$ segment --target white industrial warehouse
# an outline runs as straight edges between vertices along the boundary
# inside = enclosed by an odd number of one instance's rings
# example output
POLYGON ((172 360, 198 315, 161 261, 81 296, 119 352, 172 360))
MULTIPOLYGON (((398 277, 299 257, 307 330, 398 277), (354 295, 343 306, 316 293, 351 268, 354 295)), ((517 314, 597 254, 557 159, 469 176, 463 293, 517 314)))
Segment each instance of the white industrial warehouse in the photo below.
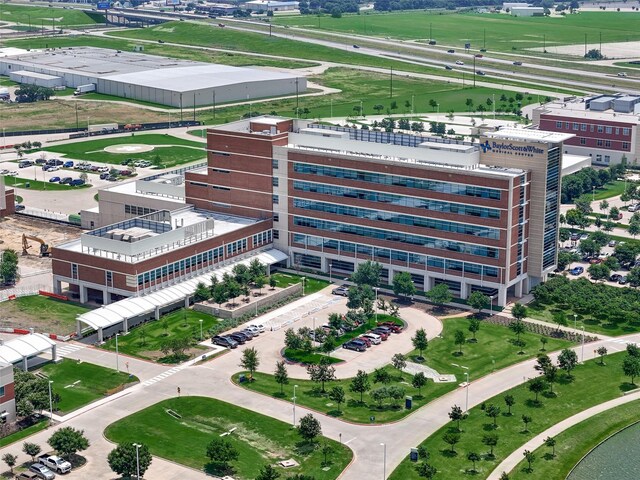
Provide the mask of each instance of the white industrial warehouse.
POLYGON ((295 94, 306 91, 306 78, 286 73, 250 68, 243 68, 155 56, 137 52, 127 52, 91 47, 67 47, 54 49, 13 51, 9 54, 0 55, 0 75, 10 76, 15 81, 45 86, 62 85, 73 88, 83 85, 94 84, 98 93, 128 98, 177 107, 202 106, 295 94))

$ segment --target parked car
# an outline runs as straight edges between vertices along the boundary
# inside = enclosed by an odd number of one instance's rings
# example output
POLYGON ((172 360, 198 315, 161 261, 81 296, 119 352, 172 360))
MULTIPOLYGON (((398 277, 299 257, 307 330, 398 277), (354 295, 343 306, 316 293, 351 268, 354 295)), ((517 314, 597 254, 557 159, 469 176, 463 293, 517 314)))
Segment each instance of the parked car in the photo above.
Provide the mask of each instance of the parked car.
POLYGON ((640 209, 640 204, 633 204, 629 206, 628 209, 629 212, 634 212, 640 209))
POLYGON ((251 325, 246 327, 245 328, 244 330, 250 331, 254 336, 258 336, 260 333, 260 329, 253 325, 251 325))
POLYGON ((356 44, 355 45, 354 43, 353 48, 357 49, 361 48, 356 44))
POLYGON ((435 40, 431 40, 427 43, 430 45, 436 45, 437 43, 437 41, 435 40))
POLYGON ((249 333, 251 332, 241 331, 237 331, 239 332, 234 332, 235 335, 241 336, 244 338, 245 342, 248 341, 252 340, 253 338, 252 334, 249 333))
POLYGON ((628 281, 626 276, 620 276, 620 278, 618 280, 618 284, 623 285, 627 284, 627 280, 628 281))
POLYGON ((618 75, 616 76, 621 77, 627 77, 627 73, 625 72, 620 72, 616 74, 618 75))
POLYGON ((382 341, 381 336, 375 333, 367 333, 362 336, 363 337, 370 340, 372 344, 377 345, 381 343, 382 341))
POLYGON ((37 463, 30 465, 29 470, 36 473, 40 479, 47 480, 51 480, 55 479, 55 474, 47 467, 41 463, 37 463))
POLYGON ((247 329, 244 329, 240 332, 242 333, 246 336, 251 340, 252 339, 256 336, 252 331, 247 329))
POLYGON ((214 336, 212 339, 212 343, 216 345, 218 345, 232 349, 233 349, 237 348, 238 344, 236 341, 231 338, 227 336, 223 336, 217 335, 219 336, 214 336))
POLYGON ((357 339, 363 341, 365 344, 367 348, 370 348, 372 346, 372 342, 371 339, 364 337, 366 336, 362 336, 357 338, 357 339))
POLYGON ((401 333, 402 331, 402 327, 392 322, 382 322, 377 324, 378 327, 385 327, 389 329, 394 333, 401 333))
POLYGON ((603 262, 603 259, 601 258, 594 257, 589 260, 590 265, 591 264, 599 264, 603 262))
POLYGON ((229 337, 239 344, 242 345, 247 341, 247 337, 243 334, 240 332, 235 332, 237 333, 232 333, 227 336, 229 337))
POLYGON ((80 186, 85 184, 85 181, 81 179, 75 179, 69 184, 72 186, 80 186))
POLYGON ((518 66, 522 66, 523 63, 520 61, 515 61, 514 60, 513 65, 518 66))
POLYGON ((475 57, 478 58, 483 58, 483 54, 475 54, 475 57))
POLYGON ((612 274, 611 276, 610 274, 609 280, 613 282, 618 282, 621 276, 620 274, 612 274))
POLYGON ((19 168, 24 168, 29 167, 33 165, 33 162, 32 162, 28 160, 23 160, 19 162, 19 168))
POLYGON ((615 247, 617 243, 615 240, 610 240, 608 244, 609 247, 615 247))
POLYGON ((73 179, 72 177, 64 177, 58 182, 61 184, 72 184, 70 183, 74 180, 73 179))
POLYGON ((15 211, 21 211, 25 210, 25 206, 22 204, 15 204, 15 211))
POLYGON ((54 471, 62 474, 67 473, 71 471, 72 467, 71 463, 63 459, 56 455, 44 454, 38 457, 38 461, 50 469, 54 471))
POLYGON ((460 61, 462 60, 458 60, 454 63, 456 63, 456 65, 464 65, 464 62, 460 61))
POLYGON ((64 168, 70 168, 74 167, 74 162, 70 160, 66 161, 65 161, 63 165, 64 168))
POLYGON ((254 325, 250 325, 250 327, 255 328, 257 329, 259 333, 261 333, 265 332, 265 329, 264 325, 260 324, 252 324, 254 325))
POLYGON ((382 329, 379 327, 370 331, 370 333, 373 333, 379 335, 382 341, 386 341, 389 337, 390 336, 390 332, 382 329))
POLYGON ((580 234, 576 233, 572 233, 570 237, 570 240, 574 241, 578 241, 580 238, 580 234))
POLYGON ((482 76, 486 76, 486 72, 485 72, 481 70, 477 70, 476 73, 477 75, 482 76))
POLYGON ((584 271, 584 267, 580 266, 577 266, 570 270, 571 275, 577 276, 583 273, 584 271))
POLYGON ((359 352, 363 352, 366 351, 366 344, 363 343, 365 342, 357 342, 353 340, 343 344, 343 348, 359 352))
POLYGON ((580 240, 584 240, 588 239, 589 235, 586 233, 582 233, 579 238, 580 240))
POLYGON ((448 53, 452 54, 456 52, 455 51, 454 49, 451 49, 447 50, 447 54, 448 53))
POLYGON ((60 177, 56 176, 52 177, 49 180, 50 183, 58 182, 60 181, 60 177))
POLYGON ((346 284, 336 288, 332 290, 332 294, 334 295, 338 295, 347 297, 348 295, 349 288, 346 284))
POLYGON ((110 174, 107 172, 103 173, 101 173, 99 178, 102 180, 105 180, 109 178, 110 174))
POLYGON ((32 480, 37 479, 39 478, 37 474, 37 473, 30 471, 24 471, 26 472, 22 472, 15 477, 16 480, 32 480))

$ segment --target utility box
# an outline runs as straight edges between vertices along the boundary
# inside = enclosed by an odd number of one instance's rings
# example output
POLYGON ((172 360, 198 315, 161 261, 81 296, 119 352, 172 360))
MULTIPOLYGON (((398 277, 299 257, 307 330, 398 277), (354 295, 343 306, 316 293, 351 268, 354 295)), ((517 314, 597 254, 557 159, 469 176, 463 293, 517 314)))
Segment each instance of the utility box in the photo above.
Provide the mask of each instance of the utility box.
POLYGON ((412 398, 411 396, 407 396, 405 399, 405 409, 409 410, 410 409, 412 408, 412 398))
POLYGON ((418 449, 416 448, 411 448, 410 453, 410 461, 415 462, 417 462, 419 458, 418 451, 418 449))

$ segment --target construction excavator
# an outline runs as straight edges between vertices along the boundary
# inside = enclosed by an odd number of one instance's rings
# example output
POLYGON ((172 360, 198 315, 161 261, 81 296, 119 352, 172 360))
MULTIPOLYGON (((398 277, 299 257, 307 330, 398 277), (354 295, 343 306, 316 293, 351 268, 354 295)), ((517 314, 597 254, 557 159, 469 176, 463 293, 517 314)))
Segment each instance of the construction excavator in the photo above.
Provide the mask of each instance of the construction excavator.
POLYGON ((28 242, 28 240, 36 241, 36 242, 40 243, 39 254, 40 257, 46 257, 50 256, 51 252, 51 247, 41 239, 37 237, 24 234, 22 236, 22 255, 25 256, 29 254, 28 249, 32 247, 28 242))

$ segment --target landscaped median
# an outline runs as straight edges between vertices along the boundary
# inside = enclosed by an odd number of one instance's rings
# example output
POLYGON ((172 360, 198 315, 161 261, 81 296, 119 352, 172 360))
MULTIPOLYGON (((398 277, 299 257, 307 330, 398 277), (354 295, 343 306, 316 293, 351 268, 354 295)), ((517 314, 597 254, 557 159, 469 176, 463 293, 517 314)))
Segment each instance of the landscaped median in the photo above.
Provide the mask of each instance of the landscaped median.
MULTIPOLYGON (((456 421, 449 422, 424 441, 421 446, 428 455, 427 463, 437 470, 436 478, 450 479, 461 478, 467 474, 471 474, 480 479, 488 476, 504 458, 527 441, 566 418, 588 408, 620 396, 624 392, 634 388, 622 372, 622 364, 626 354, 623 352, 606 357, 605 365, 596 360, 588 361, 571 371, 572 379, 565 374, 557 374, 552 394, 548 387, 536 392, 532 390, 533 380, 502 393, 471 409, 467 418, 460 421, 460 433, 456 421)), ((407 457, 396 469, 389 478, 393 480, 420 479, 415 467, 426 462, 413 463, 407 457)), ((545 478, 564 478, 555 472, 545 478)), ((538 372, 532 369, 530 376, 539 379, 538 372)))
MULTIPOLYGON (((467 367, 472 379, 480 377, 537 355, 543 346, 548 350, 557 350, 572 345, 569 341, 547 337, 528 332, 521 334, 521 340, 525 344, 514 345, 516 336, 508 327, 481 321, 474 339, 469 331, 473 319, 465 318, 443 319, 443 331, 440 337, 429 341, 427 348, 423 351, 424 365, 436 370, 440 375, 455 374, 457 379, 451 382, 437 383, 430 379, 420 388, 414 388, 414 375, 397 369, 390 365, 366 375, 367 388, 360 388, 357 383, 363 381, 362 374, 358 380, 353 378, 325 381, 324 392, 322 382, 289 378, 286 383, 279 384, 277 376, 263 373, 253 373, 253 381, 245 380, 250 377, 244 371, 233 376, 233 381, 250 390, 291 402, 294 395, 294 386, 298 385, 295 394, 297 404, 356 423, 383 423, 399 420, 433 400, 457 388, 465 372, 459 365, 467 367), (404 396, 411 396, 413 403, 411 411, 404 407, 404 396), (456 344, 457 332, 462 332, 463 342, 456 344), (542 337, 547 341, 544 345, 541 341, 542 337), (343 396, 338 394, 341 389, 343 396)), ((415 362, 420 353, 416 350, 406 356, 406 361, 415 362)), ((375 345, 359 355, 375 355, 375 345)), ((394 334, 388 341, 393 341, 395 336, 407 333, 394 334)))
POLYGON ((337 478, 351 460, 353 454, 347 446, 325 438, 318 438, 313 443, 303 440, 297 429, 293 429, 290 424, 217 400, 203 397, 181 397, 163 401, 118 421, 108 427, 105 431, 106 438, 114 442, 139 442, 147 445, 152 454, 210 474, 230 475, 234 478, 254 479, 265 465, 272 465, 283 477, 303 473, 318 480, 332 480, 337 478), (230 460, 227 467, 211 462, 207 455, 208 447, 213 440, 225 440, 237 454, 237 460, 230 460), (285 468, 278 465, 282 461, 293 459, 299 466, 285 468))

